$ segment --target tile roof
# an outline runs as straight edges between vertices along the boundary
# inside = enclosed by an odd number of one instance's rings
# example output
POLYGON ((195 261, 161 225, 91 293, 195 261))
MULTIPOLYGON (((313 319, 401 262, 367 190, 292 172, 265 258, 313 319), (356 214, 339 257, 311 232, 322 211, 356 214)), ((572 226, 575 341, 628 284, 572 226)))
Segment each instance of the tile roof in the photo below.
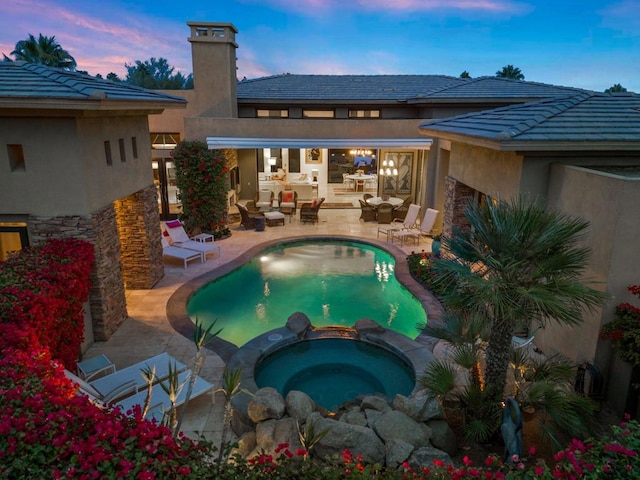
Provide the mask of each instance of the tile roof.
POLYGON ((469 79, 439 75, 309 75, 283 74, 274 76, 240 81, 237 85, 237 96, 239 101, 248 100, 266 100, 355 101, 412 101, 416 102, 452 100, 486 99, 532 99, 552 97, 585 91, 580 89, 492 77, 481 77, 469 79))
POLYGON ((420 129, 423 134, 432 136, 452 139, 456 138, 469 143, 491 143, 504 150, 512 150, 541 149, 545 150, 556 149, 560 144, 564 148, 579 148, 602 149, 614 148, 635 150, 640 148, 640 96, 633 94, 612 94, 584 92, 562 98, 556 98, 465 114, 421 124, 420 129))
POLYGON ((112 101, 125 101, 160 104, 165 107, 185 105, 187 101, 180 97, 125 84, 97 78, 85 74, 19 61, 0 62, 0 104, 5 105, 9 103, 28 102, 29 109, 33 107, 34 101, 41 100, 58 100, 77 101, 101 103, 102 107, 112 101))

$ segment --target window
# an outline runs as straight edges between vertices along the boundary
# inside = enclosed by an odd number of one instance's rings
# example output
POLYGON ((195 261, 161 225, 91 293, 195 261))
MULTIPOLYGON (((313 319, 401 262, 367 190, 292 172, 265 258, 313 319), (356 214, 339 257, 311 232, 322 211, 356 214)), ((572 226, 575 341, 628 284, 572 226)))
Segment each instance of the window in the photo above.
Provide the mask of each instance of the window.
POLYGON ((22 144, 8 144, 7 149, 10 165, 10 170, 13 172, 26 170, 25 163, 23 148, 22 144))
POLYGON ((105 141, 104 144, 105 156, 107 165, 111 166, 113 162, 112 157, 110 141, 105 141))
POLYGON ((6 261, 11 253, 19 251, 23 248, 29 246, 26 222, 8 222, 0 221, 0 261, 6 261))
POLYGON ((380 110, 349 110, 349 118, 380 118, 380 110))
POLYGON ((336 113, 332 110, 309 110, 305 109, 304 111, 303 109, 303 117, 306 118, 334 118, 336 113))
POLYGON ((256 116, 260 118, 289 118, 289 113, 287 109, 277 110, 257 109, 256 116))
POLYGON ((126 158, 126 151, 125 146, 124 139, 120 138, 118 142, 119 143, 119 147, 120 159, 122 163, 125 163, 127 161, 126 158))
POLYGON ((131 140, 132 152, 134 160, 138 158, 137 137, 132 137, 131 140))

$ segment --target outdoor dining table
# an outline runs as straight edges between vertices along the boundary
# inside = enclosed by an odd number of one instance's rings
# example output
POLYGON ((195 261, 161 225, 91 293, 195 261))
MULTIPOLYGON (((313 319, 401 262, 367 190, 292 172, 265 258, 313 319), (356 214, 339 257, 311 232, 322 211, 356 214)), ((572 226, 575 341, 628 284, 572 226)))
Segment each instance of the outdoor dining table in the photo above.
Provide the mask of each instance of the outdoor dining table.
POLYGON ((382 197, 371 197, 365 201, 370 205, 376 207, 384 202, 389 203, 395 208, 396 208, 403 204, 403 199, 396 197, 390 197, 384 201, 382 197))

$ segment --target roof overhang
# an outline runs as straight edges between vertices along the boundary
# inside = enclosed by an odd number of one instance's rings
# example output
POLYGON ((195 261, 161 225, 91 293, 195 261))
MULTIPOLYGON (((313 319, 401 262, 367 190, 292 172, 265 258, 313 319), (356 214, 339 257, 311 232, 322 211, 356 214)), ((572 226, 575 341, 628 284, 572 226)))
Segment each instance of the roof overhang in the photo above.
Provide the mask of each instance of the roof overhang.
POLYGON ((369 138, 270 138, 248 137, 207 137, 206 139, 209 149, 226 149, 279 148, 327 148, 346 149, 355 147, 416 149, 429 150, 433 141, 429 138, 369 138))

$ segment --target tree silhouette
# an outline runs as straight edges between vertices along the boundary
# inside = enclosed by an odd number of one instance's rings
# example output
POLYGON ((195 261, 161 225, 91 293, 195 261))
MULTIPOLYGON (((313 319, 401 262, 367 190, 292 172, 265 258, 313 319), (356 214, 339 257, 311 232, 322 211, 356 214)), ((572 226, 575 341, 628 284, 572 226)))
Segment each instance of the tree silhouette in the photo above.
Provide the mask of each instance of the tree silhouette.
MULTIPOLYGON (((26 61, 24 62, 39 64, 71 71, 75 71, 77 64, 75 59, 56 41, 55 36, 48 37, 40 34, 37 39, 30 33, 28 38, 17 42, 14 49, 11 53, 16 61, 26 61)), ((4 60, 10 60, 5 54, 4 60)))
POLYGON ((185 77, 180 72, 173 74, 175 68, 169 65, 167 60, 163 58, 157 58, 152 57, 144 62, 137 59, 133 65, 125 64, 127 71, 127 75, 124 82, 145 88, 152 89, 164 89, 168 90, 187 89, 193 88, 193 84, 192 73, 185 77))
POLYGON ((524 80, 526 76, 524 76, 519 68, 512 65, 506 65, 500 70, 496 72, 496 77, 513 79, 516 80, 524 80))
POLYGON ((468 71, 467 72, 466 70, 462 72, 459 77, 462 78, 471 78, 471 77, 468 71))
POLYGON ((627 89, 622 86, 621 84, 617 83, 612 86, 604 91, 604 93, 616 93, 627 92, 627 89))

